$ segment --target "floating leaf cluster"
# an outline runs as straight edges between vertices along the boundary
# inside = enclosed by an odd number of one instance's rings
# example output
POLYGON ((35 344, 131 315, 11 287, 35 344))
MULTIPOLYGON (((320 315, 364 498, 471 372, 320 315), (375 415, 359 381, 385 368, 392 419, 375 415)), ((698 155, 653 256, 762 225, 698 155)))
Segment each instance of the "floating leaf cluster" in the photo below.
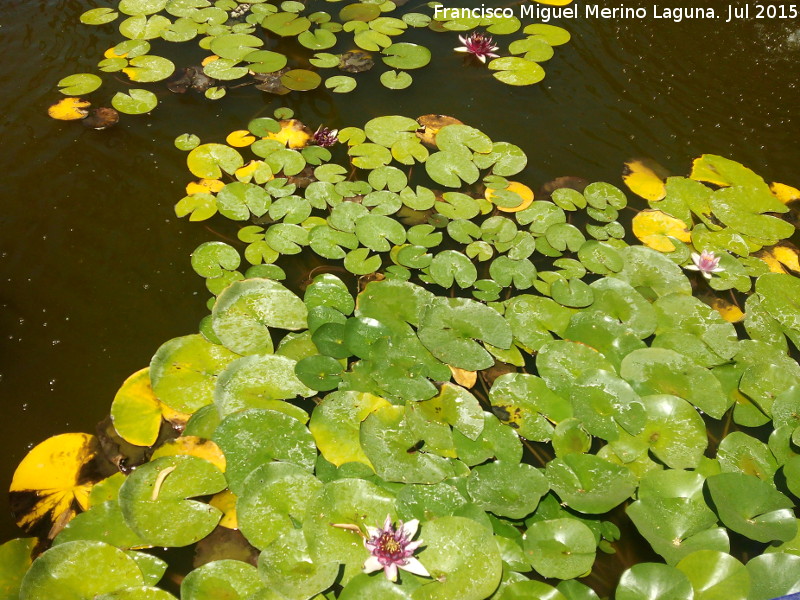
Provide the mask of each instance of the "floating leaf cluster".
MULTIPOLYGON (((174 598, 162 580, 168 564, 150 548, 195 547, 194 569, 178 578, 183 599, 320 600, 364 598, 503 600, 534 598, 589 600, 611 595, 628 600, 699 599, 767 600, 799 591, 800 539, 796 509, 800 486, 800 367, 792 355, 800 345, 800 284, 792 272, 746 272, 744 324, 736 325, 695 295, 707 279, 685 269, 697 231, 690 216, 663 211, 663 240, 640 220, 633 227, 646 245, 628 245, 618 214, 628 199, 610 183, 555 187, 538 199, 526 184, 506 179, 520 174, 527 161, 522 150, 448 118, 384 116, 338 132, 339 143, 329 149, 311 144, 312 132, 283 109, 273 118, 256 119, 221 145, 186 135, 176 139, 195 178, 175 211, 201 221, 218 213, 240 224, 241 247, 250 266, 242 274, 240 251, 225 242, 207 242, 193 253, 192 264, 215 297, 197 333, 173 339, 160 346, 149 365, 124 382, 98 435, 64 434, 41 443, 22 461, 12 481, 12 500, 19 525, 51 546, 39 554, 25 538, 0 546, 8 588, 22 600, 52 597, 150 599, 174 598), (369 526, 419 520, 419 561, 430 578, 401 570, 397 583, 361 571, 370 552, 363 542, 369 526), (320 256, 319 267, 302 286, 288 286, 280 258, 306 248, 320 256), (638 563, 628 559, 642 539, 655 559, 638 563)), ((692 214, 765 244, 787 237, 759 186, 673 178, 679 184, 732 195, 692 214), (750 221, 765 224, 756 237, 750 221)), ((726 269, 707 280, 712 285, 741 260, 714 247, 726 269)), ((699 164, 727 165, 729 173, 752 173, 735 163, 706 155, 699 164)), ((659 202, 694 201, 668 192, 659 202)))
MULTIPOLYGON (((354 91, 358 82, 352 75, 373 69, 380 62, 386 67, 378 79, 388 89, 406 89, 414 81, 410 72, 430 64, 432 53, 425 45, 400 40, 408 31, 425 29, 431 32, 462 32, 484 27, 494 36, 516 33, 522 26, 518 19, 463 19, 435 21, 426 13, 401 8, 393 0, 349 2, 333 13, 326 11, 328 3, 254 1, 246 3, 228 0, 120 0, 117 10, 107 7, 92 8, 81 15, 81 22, 91 25, 106 25, 121 19, 117 28, 125 40, 108 49, 97 66, 103 73, 123 73, 133 85, 167 81, 167 87, 178 94, 194 89, 213 101, 223 97, 229 89, 251 85, 262 91, 279 95, 313 90, 322 86, 338 94, 354 91), (154 53, 159 40, 177 43, 195 42, 205 54, 197 56, 197 64, 176 65, 174 61, 154 53), (294 41, 307 52, 298 56, 294 41)), ((545 77, 540 63, 553 57, 553 47, 568 42, 570 33, 553 25, 533 24, 522 29, 526 37, 512 41, 507 47, 508 56, 495 58, 488 65, 497 80, 516 86, 535 84, 545 77)), ((129 114, 144 114, 156 108, 157 98, 150 90, 135 88, 126 93, 119 92, 110 100, 117 111, 129 114)), ((69 96, 85 96, 100 88, 103 79, 92 73, 77 73, 58 81, 59 91, 69 96)))

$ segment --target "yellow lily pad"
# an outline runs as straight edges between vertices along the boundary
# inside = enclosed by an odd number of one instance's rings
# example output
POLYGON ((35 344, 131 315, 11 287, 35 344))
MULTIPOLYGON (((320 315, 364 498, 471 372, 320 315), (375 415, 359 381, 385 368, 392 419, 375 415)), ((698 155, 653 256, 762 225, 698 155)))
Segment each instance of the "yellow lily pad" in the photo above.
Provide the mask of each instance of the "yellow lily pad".
POLYGON ((115 430, 125 441, 138 446, 151 446, 157 441, 162 419, 162 411, 161 404, 152 391, 149 373, 149 368, 143 368, 127 378, 114 397, 111 408, 111 417, 115 430))
POLYGON ((247 130, 237 130, 230 133, 226 138, 226 143, 231 146, 239 148, 248 146, 255 142, 256 138, 247 130))
POLYGON ((225 183, 218 179, 201 179, 195 182, 190 182, 186 187, 186 194, 189 195, 200 193, 218 193, 225 185, 225 183))
POLYGON ((296 149, 305 147, 311 138, 311 132, 307 129, 303 123, 296 119, 280 120, 281 131, 274 133, 270 132, 265 139, 277 140, 289 148, 296 149))
POLYGON ((632 192, 649 201, 658 201, 663 199, 666 194, 666 187, 665 178, 667 174, 661 167, 652 161, 639 159, 635 159, 625 163, 625 168, 623 174, 623 181, 632 192))
POLYGON ((58 120, 79 120, 85 118, 88 114, 89 110, 85 110, 92 104, 90 102, 76 97, 69 97, 61 100, 48 108, 48 115, 52 118, 58 120))
MULTIPOLYGON (((505 191, 516 193, 521 198, 521 202, 516 206, 510 207, 496 206, 499 211, 512 213, 522 211, 530 206, 534 199, 534 192, 527 186, 519 182, 511 181, 505 191)), ((487 188, 485 195, 486 200, 492 202, 496 192, 491 188, 487 188)))
POLYGON ((51 437, 34 447, 21 462, 15 471, 10 488, 10 505, 17 523, 26 533, 53 538, 79 511, 87 509, 90 489, 101 478, 92 467, 99 450, 99 443, 94 436, 83 433, 67 433, 51 437))
POLYGON ((683 242, 687 243, 691 241, 691 234, 686 223, 659 210, 644 210, 635 216, 632 222, 633 233, 644 245, 661 252, 671 252, 675 250, 675 246, 667 236, 673 237, 683 242))

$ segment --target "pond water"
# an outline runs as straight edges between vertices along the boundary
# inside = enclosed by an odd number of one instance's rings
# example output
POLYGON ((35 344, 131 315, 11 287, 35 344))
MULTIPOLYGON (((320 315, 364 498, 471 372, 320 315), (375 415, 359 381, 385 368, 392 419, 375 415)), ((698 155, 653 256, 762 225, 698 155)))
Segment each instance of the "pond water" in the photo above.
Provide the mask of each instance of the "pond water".
MULTIPOLYGON (((520 145, 529 156, 529 166, 521 178, 535 188, 558 175, 575 175, 619 184, 623 161, 640 155, 653 158, 677 174, 688 172, 691 159, 705 152, 725 155, 751 167, 768 179, 800 184, 796 82, 800 81, 800 22, 744 21, 711 27, 705 22, 575 20, 565 24, 574 37, 546 66, 547 79, 536 87, 512 88, 496 83, 485 70, 450 51, 458 43, 455 34, 413 33, 434 51, 434 59, 407 91, 389 92, 362 76, 356 94, 336 97, 327 91, 280 99, 249 89, 237 90, 215 105, 197 96, 173 96, 162 85, 158 89, 161 105, 152 116, 122 118, 120 126, 102 133, 47 118, 46 107, 60 98, 54 83, 69 73, 93 70, 100 54, 119 39, 113 26, 91 28, 78 24, 78 16, 93 5, 73 0, 6 0, 0 13, 4 58, 0 65, 3 152, 5 163, 0 240, 0 392, 4 414, 0 424, 0 482, 7 487, 16 465, 32 445, 64 431, 90 431, 107 413, 115 392, 126 376, 147 365, 154 351, 167 339, 195 331, 208 295, 202 280, 190 270, 188 256, 199 243, 216 237, 209 227, 176 219, 172 208, 186 184, 185 155, 172 147, 174 137, 187 131, 199 134, 204 141, 220 141, 226 133, 279 106, 290 106, 308 125, 360 125, 373 116, 392 112, 413 117, 428 113, 450 114, 494 137, 520 145)), ((18 535, 2 493, 0 497, 0 540, 18 535)), ((112 80, 103 93, 123 87, 112 80)))

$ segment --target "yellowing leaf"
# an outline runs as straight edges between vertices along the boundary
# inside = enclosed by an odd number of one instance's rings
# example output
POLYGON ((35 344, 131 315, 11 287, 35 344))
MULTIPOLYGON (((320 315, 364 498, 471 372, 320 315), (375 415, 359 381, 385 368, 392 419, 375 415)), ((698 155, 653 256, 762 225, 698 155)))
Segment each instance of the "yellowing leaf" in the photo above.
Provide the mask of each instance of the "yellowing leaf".
POLYGON ((758 251, 755 255, 769 266, 770 271, 777 273, 784 273, 800 275, 800 261, 798 257, 800 250, 790 242, 782 242, 778 244, 758 251))
POLYGON ((566 6, 570 4, 573 0, 533 0, 540 4, 552 6, 566 6))
POLYGON ((265 139, 269 139, 276 140, 293 149, 302 148, 306 146, 312 135, 310 131, 299 121, 295 119, 280 120, 281 130, 276 133, 270 132, 265 139))
POLYGON ((53 538, 80 510, 87 509, 90 489, 99 478, 92 467, 100 445, 94 436, 82 433, 66 433, 49 438, 32 449, 21 462, 14 473, 10 489, 10 499, 11 509, 18 525, 28 533, 53 538))
POLYGON ((688 244, 691 240, 691 234, 687 226, 683 221, 658 210, 643 210, 634 217, 632 224, 633 233, 642 243, 651 248, 663 252, 671 252, 675 250, 674 244, 666 236, 670 236, 688 244))
POLYGON ((743 320, 745 315, 743 311, 736 305, 721 298, 714 297, 712 298, 703 298, 704 301, 711 307, 717 311, 727 321, 731 323, 737 323, 743 320))
POLYGON ((225 183, 217 179, 201 179, 195 182, 190 182, 186 187, 186 194, 189 195, 201 193, 218 193, 225 185, 225 183))
POLYGON ((128 55, 127 51, 121 54, 117 54, 114 47, 113 47, 106 50, 103 54, 104 58, 110 59, 115 58, 126 58, 128 55))
POLYGON ((230 529, 238 529, 238 520, 236 510, 236 506, 237 496, 233 494, 230 490, 226 489, 213 496, 209 501, 210 505, 222 511, 223 515, 219 523, 220 526, 230 529))
POLYGON ((226 143, 233 147, 246 147, 252 144, 257 139, 247 130, 237 130, 230 133, 226 138, 226 143))
POLYGON ((477 371, 469 371, 448 365, 455 381, 460 385, 467 388, 473 388, 477 380, 477 371))
POLYGON ((436 135, 440 129, 448 125, 455 124, 463 124, 461 121, 453 117, 443 115, 429 114, 418 117, 416 121, 420 124, 420 128, 416 133, 423 143, 435 147, 436 145, 436 135))
POLYGON ((114 428, 125 441, 138 446, 152 446, 157 440, 161 424, 162 414, 161 404, 152 391, 149 374, 149 368, 144 368, 127 378, 114 397, 111 408, 111 417, 114 428))
MULTIPOLYGON (((506 189, 508 191, 515 193, 520 196, 521 202, 517 206, 507 207, 497 206, 497 210, 504 212, 519 212, 529 207, 534 199, 534 192, 527 186, 519 182, 511 181, 506 189)), ((486 200, 492 202, 495 192, 492 188, 487 188, 485 195, 486 200)))
POLYGON ((224 455, 215 442, 196 436, 181 436, 181 437, 168 441, 155 450, 151 458, 153 460, 160 457, 167 456, 186 455, 199 457, 210 462, 224 472, 226 468, 226 461, 224 455))
POLYGON ((800 191, 796 188, 780 183, 774 182, 770 185, 770 189, 775 196, 782 203, 787 205, 792 202, 800 201, 800 191))
POLYGON ((87 108, 92 104, 82 99, 74 97, 69 97, 61 100, 48 108, 48 114, 51 118, 59 120, 79 120, 84 118, 89 114, 87 108))
POLYGON ((181 412, 174 409, 163 403, 160 403, 161 413, 163 418, 174 426, 179 426, 182 428, 188 421, 191 416, 191 414, 181 412))
POLYGON ((627 186, 632 192, 649 201, 657 201, 663 199, 666 194, 666 187, 664 179, 667 176, 665 170, 652 161, 639 159, 635 159, 625 163, 625 168, 623 174, 623 180, 627 186))
POLYGON ((262 184, 275 178, 267 164, 260 160, 251 160, 250 162, 236 170, 234 175, 238 181, 249 182, 254 178, 257 183, 262 184))
POLYGON ((217 55, 211 55, 209 56, 204 58, 201 63, 202 66, 205 66, 214 61, 218 60, 220 57, 217 55))

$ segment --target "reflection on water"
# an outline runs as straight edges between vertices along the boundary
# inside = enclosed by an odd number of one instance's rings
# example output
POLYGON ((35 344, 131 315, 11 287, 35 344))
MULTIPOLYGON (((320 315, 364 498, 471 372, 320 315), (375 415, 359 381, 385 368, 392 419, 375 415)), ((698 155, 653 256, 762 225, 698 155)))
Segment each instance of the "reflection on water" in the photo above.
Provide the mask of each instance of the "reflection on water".
MULTIPOLYGON (((0 394, 5 412, 0 429, 0 442, 4 451, 0 479, 4 488, 27 448, 51 435, 66 431, 89 431, 107 412, 116 389, 127 376, 147 364, 156 347, 169 338, 191 332, 205 312, 206 290, 189 268, 188 255, 196 245, 213 237, 203 226, 175 219, 172 209, 187 179, 183 155, 171 146, 174 136, 195 131, 206 141, 216 141, 257 115, 270 113, 280 102, 247 88, 233 91, 216 105, 194 95, 174 96, 159 86, 160 107, 150 117, 124 117, 119 127, 102 133, 46 118, 46 107, 60 97, 52 88, 66 74, 93 70, 103 51, 118 40, 113 26, 94 28, 77 25, 78 15, 88 7, 82 2, 62 0, 5 2, 0 17, 5 59, 0 65, 3 155, 7 157, 0 217, 0 394)), ((494 82, 485 69, 452 52, 458 35, 409 32, 407 41, 423 41, 435 51, 433 65, 417 73, 411 89, 388 93, 364 75, 355 94, 338 98, 326 90, 281 99, 311 126, 361 124, 372 117, 389 112, 414 116, 427 113, 451 114, 497 138, 521 145, 531 162, 523 177, 535 187, 556 176, 571 174, 618 183, 622 162, 633 156, 650 156, 679 174, 687 170, 691 158, 704 152, 721 153, 748 164, 768 178, 798 184, 797 105, 800 35, 788 22, 742 22, 710 27, 706 22, 599 21, 574 20, 566 24, 575 38, 546 65, 547 77, 539 86, 517 89, 494 82)), ((0 540, 17 534, 0 493, 0 540)), ((125 85, 110 75, 97 95, 111 94, 125 85)), ((187 65, 203 53, 181 50, 187 65)), ((154 52, 175 50, 166 43, 154 46, 154 52)))

